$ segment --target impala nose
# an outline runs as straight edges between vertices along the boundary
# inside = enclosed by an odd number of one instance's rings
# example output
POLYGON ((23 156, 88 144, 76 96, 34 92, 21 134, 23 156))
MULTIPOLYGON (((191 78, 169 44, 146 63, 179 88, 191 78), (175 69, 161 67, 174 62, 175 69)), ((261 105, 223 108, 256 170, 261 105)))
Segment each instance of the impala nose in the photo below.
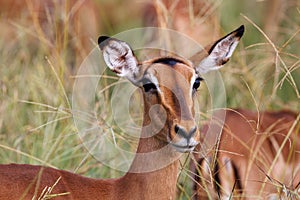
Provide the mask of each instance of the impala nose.
POLYGON ((185 138, 188 142, 186 143, 189 143, 190 139, 194 136, 197 130, 197 126, 194 126, 188 130, 185 129, 187 128, 184 128, 178 125, 175 125, 175 132, 180 136, 183 138, 185 138))
POLYGON ((169 139, 170 143, 174 146, 177 151, 182 152, 191 152, 199 142, 200 138, 198 127, 196 125, 195 121, 191 120, 181 120, 180 123, 174 123, 173 129, 170 133, 171 137, 169 139))
POLYGON ((174 140, 171 143, 175 148, 177 151, 182 152, 191 152, 199 142, 198 136, 199 137, 197 125, 196 127, 195 124, 190 124, 193 126, 187 126, 187 124, 186 123, 184 127, 182 123, 180 124, 182 125, 176 124, 174 127, 174 131, 176 135, 174 140))

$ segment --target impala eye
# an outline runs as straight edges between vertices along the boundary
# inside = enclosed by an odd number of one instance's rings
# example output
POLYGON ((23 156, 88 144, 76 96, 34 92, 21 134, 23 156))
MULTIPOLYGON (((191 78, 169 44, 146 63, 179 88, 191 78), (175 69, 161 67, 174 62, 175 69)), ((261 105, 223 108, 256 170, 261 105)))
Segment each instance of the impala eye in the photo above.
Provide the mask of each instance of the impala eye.
POLYGON ((203 79, 200 77, 196 78, 196 79, 193 85, 193 90, 197 90, 199 88, 200 84, 203 79))
POLYGON ((147 83, 143 85, 144 91, 147 92, 151 91, 156 90, 156 85, 153 83, 147 83))
POLYGON ((143 81, 143 87, 145 92, 156 91, 157 89, 156 85, 150 81, 146 79, 144 80, 143 81))

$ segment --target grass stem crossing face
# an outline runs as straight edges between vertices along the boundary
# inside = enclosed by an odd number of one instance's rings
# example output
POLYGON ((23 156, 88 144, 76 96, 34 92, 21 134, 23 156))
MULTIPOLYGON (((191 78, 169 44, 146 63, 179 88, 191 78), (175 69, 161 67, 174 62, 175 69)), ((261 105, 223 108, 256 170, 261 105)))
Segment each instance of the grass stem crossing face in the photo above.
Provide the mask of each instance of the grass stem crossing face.
POLYGON ((164 57, 156 58, 141 62, 136 58, 130 46, 125 42, 117 39, 104 36, 99 37, 98 42, 99 46, 102 51, 104 59, 108 67, 119 76, 126 78, 136 86, 142 88, 143 92, 145 108, 144 121, 151 122, 151 119, 156 119, 153 121, 160 121, 160 113, 163 111, 158 111, 150 116, 149 111, 153 105, 160 105, 159 109, 163 109, 167 114, 167 118, 164 127, 164 131, 157 134, 156 137, 163 141, 172 145, 178 152, 187 152, 192 151, 199 142, 200 134, 198 127, 195 121, 194 101, 195 93, 200 85, 201 75, 210 71, 219 69, 227 62, 233 53, 238 43, 244 32, 244 25, 240 27, 211 45, 209 49, 200 52, 188 59, 177 57, 164 57))

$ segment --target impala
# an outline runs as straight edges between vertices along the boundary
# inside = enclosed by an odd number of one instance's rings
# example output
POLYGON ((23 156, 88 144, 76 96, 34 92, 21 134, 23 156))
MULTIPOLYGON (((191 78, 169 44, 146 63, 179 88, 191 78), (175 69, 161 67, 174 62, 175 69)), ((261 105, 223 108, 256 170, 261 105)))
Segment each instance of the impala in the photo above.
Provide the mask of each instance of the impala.
POLYGON ((217 3, 213 1, 197 0, 182 1, 166 0, 160 0, 158 1, 147 1, 144 12, 146 17, 145 16, 143 20, 145 26, 168 28, 178 31, 187 35, 195 40, 201 44, 207 44, 207 42, 215 39, 220 37, 220 24, 217 12, 215 8, 217 3))
POLYGON ((0 32, 1 39, 14 48, 22 42, 26 42, 29 48, 27 48, 33 52, 37 49, 42 47, 51 50, 50 53, 58 59, 66 48, 74 53, 77 56, 72 55, 72 60, 67 60, 74 64, 75 59, 79 63, 87 54, 92 47, 92 43, 90 42, 90 38, 95 38, 99 30, 98 13, 97 4, 91 0, 83 0, 79 1, 75 0, 70 0, 66 1, 56 0, 38 1, 40 0, 12 1, 0 0, 0 7, 1 19, 0 23, 3 31, 0 32), (17 26, 23 30, 20 38, 20 35, 17 26), (89 13, 89 18, 85 17, 87 12, 89 13), (23 40, 25 36, 26 41, 23 40))
MULTIPOLYGON (((299 121, 300 115, 287 111, 258 113, 245 110, 227 110, 225 124, 220 138, 219 147, 216 152, 216 160, 213 156, 206 158, 198 158, 199 162, 196 179, 196 199, 267 199, 299 199, 300 195, 300 130, 299 121)), ((204 126, 203 130, 204 134, 208 130, 208 126, 204 126)), ((215 124, 212 126, 219 126, 215 124)))
POLYGON ((91 179, 69 172, 41 166, 14 164, 0 165, 0 199, 31 199, 41 197, 43 188, 53 186, 51 194, 58 194, 55 199, 174 199, 178 172, 178 155, 192 151, 199 142, 200 134, 198 127, 195 121, 194 100, 196 92, 201 80, 201 73, 217 69, 229 60, 244 31, 244 25, 212 44, 210 49, 199 52, 198 57, 204 58, 195 64, 189 60, 177 57, 164 57, 156 58, 139 63, 133 52, 128 44, 122 41, 104 36, 99 37, 98 44, 103 53, 103 57, 108 67, 119 76, 127 79, 143 91, 144 107, 144 118, 141 136, 137 150, 137 155, 134 159, 129 171, 123 177, 116 179, 91 179), (158 166, 160 161, 171 161, 165 166, 158 166), (158 109, 150 111, 153 105, 159 105, 158 109), (161 118, 163 112, 166 112, 166 119, 161 118), (154 132, 163 124, 160 131, 154 132), (153 169, 154 165, 157 169, 153 171, 146 169, 153 169))

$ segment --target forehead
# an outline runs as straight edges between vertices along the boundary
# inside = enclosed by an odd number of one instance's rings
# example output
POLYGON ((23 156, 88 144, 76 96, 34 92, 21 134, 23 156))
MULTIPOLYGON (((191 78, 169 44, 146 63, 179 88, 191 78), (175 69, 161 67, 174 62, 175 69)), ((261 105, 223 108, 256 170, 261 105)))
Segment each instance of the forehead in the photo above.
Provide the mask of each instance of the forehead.
POLYGON ((190 61, 181 59, 179 58, 167 57, 163 57, 165 58, 160 58, 154 59, 148 62, 146 73, 156 77, 160 81, 168 80, 170 81, 174 79, 179 77, 184 80, 189 82, 195 75, 195 70, 192 63, 190 61))

